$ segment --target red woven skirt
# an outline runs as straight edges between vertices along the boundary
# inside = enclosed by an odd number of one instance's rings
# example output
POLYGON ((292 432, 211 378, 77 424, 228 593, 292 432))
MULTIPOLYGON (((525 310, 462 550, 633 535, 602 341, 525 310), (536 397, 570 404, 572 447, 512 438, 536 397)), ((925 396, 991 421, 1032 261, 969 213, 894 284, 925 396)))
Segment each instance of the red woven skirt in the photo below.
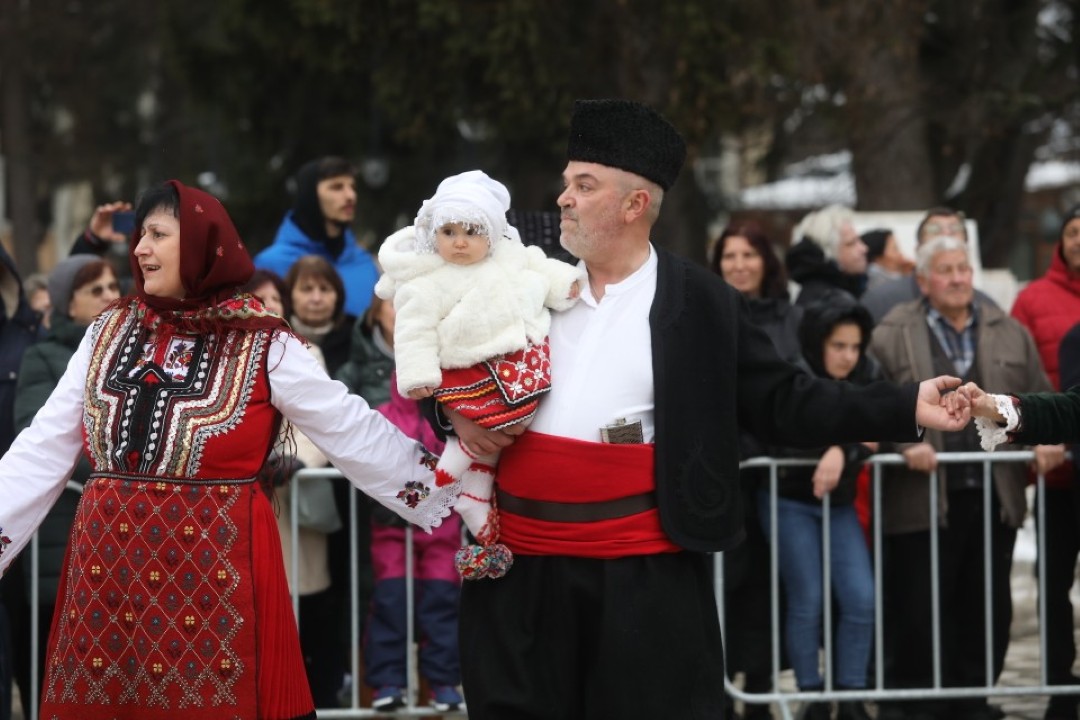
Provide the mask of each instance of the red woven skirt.
POLYGON ((539 344, 529 343, 524 349, 465 368, 442 370, 442 384, 434 393, 435 398, 446 406, 487 429, 498 429, 530 419, 535 413, 541 396, 550 389, 550 366, 548 342, 546 338, 539 344))
POLYGON ((50 636, 40 717, 50 720, 152 720, 289 719, 315 716, 286 581, 275 517, 264 492, 254 482, 174 481, 97 476, 86 487, 75 521, 50 636))

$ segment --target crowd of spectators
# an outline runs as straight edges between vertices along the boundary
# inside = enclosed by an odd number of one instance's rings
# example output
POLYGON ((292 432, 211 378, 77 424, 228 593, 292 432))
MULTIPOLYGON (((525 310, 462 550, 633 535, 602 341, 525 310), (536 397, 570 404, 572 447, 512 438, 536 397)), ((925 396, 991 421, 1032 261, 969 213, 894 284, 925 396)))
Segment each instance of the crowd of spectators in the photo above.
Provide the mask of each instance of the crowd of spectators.
MULTIPOLYGON (((865 508, 870 503, 865 459, 877 452, 900 452, 906 464, 887 469, 881 484, 885 681, 890 688, 931 687, 931 567, 938 567, 942 678, 945 686, 976 686, 999 679, 1008 645, 1012 602, 1008 579, 1016 533, 1026 514, 1025 486, 1037 473, 1046 475, 1047 669, 1051 684, 1075 684, 1074 612, 1069 598, 1080 548, 1080 504, 1075 467, 1061 446, 1037 446, 1034 468, 998 463, 987 478, 980 463, 938 464, 938 453, 978 451, 979 441, 972 428, 957 434, 928 430, 918 444, 853 443, 797 452, 740 432, 741 458, 800 456, 816 460, 811 466, 780 471, 774 491, 767 472, 743 471, 741 493, 746 540, 724 556, 726 606, 728 671, 741 674, 748 693, 771 689, 770 634, 782 631, 784 654, 802 691, 824 689, 822 609, 830 603, 837 609, 832 688, 867 688, 872 653, 874 593, 865 508), (781 628, 770 627, 768 561, 771 541, 776 541, 784 609, 781 628), (985 516, 990 517, 991 618, 983 617, 985 516), (821 536, 829 522, 832 588, 822 586, 821 536), (933 472, 938 473, 938 517, 929 516, 933 472), (992 657, 985 659, 984 627, 993 628, 992 657)), ((781 357, 816 375, 864 385, 880 378, 903 383, 948 374, 987 388, 1023 393, 1062 388, 1063 379, 1080 377, 1080 358, 1061 341, 1080 332, 1080 207, 1067 215, 1049 270, 1020 293, 1009 314, 975 286, 964 215, 948 207, 930 208, 918 228, 916 258, 905 258, 891 229, 880 228, 858 235, 852 209, 831 205, 808 214, 797 224, 782 262, 778 243, 753 221, 728 225, 711 248, 709 268, 742 294, 751 321, 765 329, 781 357)), ((247 288, 305 339, 328 372, 429 447, 438 443, 414 401, 393 392, 393 306, 373 296, 378 264, 351 234, 356 211, 355 172, 345 160, 320 157, 297 172, 297 198, 270 246, 254 258, 259 271, 247 288)), ((348 485, 290 485, 297 469, 326 467, 329 461, 300 436, 291 435, 293 453, 270 459, 265 470, 284 509, 303 492, 310 505, 299 529, 300 573, 291 575, 288 512, 279 517, 289 579, 300 595, 300 639, 316 707, 337 707, 346 684, 348 601, 351 574, 359 572, 362 601, 371 604, 364 649, 375 706, 390 710, 405 703, 404 538, 401 524, 360 499, 361 513, 351 514, 348 485), (351 561, 349 537, 360 537, 360 566, 351 561)), ((0 455, 52 391, 88 325, 129 287, 127 273, 105 259, 107 248, 129 237, 112 229, 112 217, 131 208, 116 201, 99 206, 71 252, 48 273, 21 279, 12 259, 0 247, 0 455)), ((7 720, 12 679, 28 698, 31 642, 44 647, 54 604, 60 563, 77 496, 71 493, 57 503, 40 533, 40 626, 30 627, 27 553, 0 584, 0 720, 7 720)), ((420 664, 438 708, 460 707, 456 628, 457 578, 451 567, 461 525, 452 521, 415 550, 424 556, 418 608, 424 652, 420 664)), ((984 699, 880 703, 877 718, 991 720, 996 712, 984 699)), ((1049 702, 1045 720, 1077 717, 1077 697, 1059 694, 1049 702)), ((869 718, 861 702, 840 702, 835 717, 850 720, 869 718)), ((803 712, 810 719, 834 717, 827 703, 810 703, 803 712)), ((747 705, 744 719, 768 717, 766 707, 747 705)), ((85 483, 90 467, 79 465, 71 481, 85 483)))
MULTIPOLYGON (((985 478, 982 462, 938 464, 939 452, 979 452, 978 436, 972 427, 958 434, 927 430, 919 443, 877 443, 824 449, 815 467, 780 469, 775 498, 762 468, 743 471, 748 541, 725 557, 725 598, 729 619, 729 672, 742 672, 745 691, 760 692, 769 689, 768 658, 760 651, 773 629, 759 607, 768 600, 768 542, 776 540, 784 609, 781 620, 783 663, 792 667, 800 690, 822 688, 823 604, 831 602, 838 619, 834 636, 832 688, 863 688, 871 663, 873 588, 869 582, 870 492, 865 461, 873 452, 901 453, 906 464, 884 468, 882 484, 884 678, 887 688, 930 688, 933 684, 931 567, 938 567, 942 684, 966 688, 998 682, 1009 642, 1012 613, 1010 574, 1017 531, 1027 514, 1025 488, 1039 473, 1046 477, 1047 669, 1051 684, 1075 684, 1074 611, 1068 595, 1075 579, 1080 519, 1075 466, 1064 459, 1064 446, 1036 446, 1033 467, 999 462, 985 478), (821 589, 822 502, 829 497, 832 591, 821 589), (865 536, 849 535, 849 503, 861 506, 865 536), (938 474, 937 518, 930 516, 931 473, 938 474), (991 618, 985 619, 985 573, 990 572, 991 618), (984 516, 989 517, 989 569, 984 564, 984 516), (994 637, 989 662, 985 656, 987 627, 994 637)), ((916 228, 916 258, 905 258, 891 229, 878 228, 856 235, 850 208, 831 206, 807 214, 794 228, 783 266, 779 261, 782 246, 751 221, 728 225, 711 248, 711 269, 744 294, 751 317, 767 331, 781 355, 818 374, 831 373, 821 359, 833 342, 828 317, 846 318, 863 382, 876 377, 903 382, 945 373, 985 386, 1036 392, 1061 388, 1061 376, 1080 377, 1080 367, 1059 366, 1059 346, 1069 330, 1080 341, 1080 207, 1066 215, 1049 269, 1020 293, 1009 314, 976 286, 964 215, 949 207, 931 207, 916 228), (791 303, 787 278, 795 281, 791 303)), ((878 703, 878 717, 889 720, 989 719, 1000 713, 983 698, 878 703)), ((739 440, 744 458, 792 456, 793 450, 765 446, 747 435, 739 440)), ((1049 701, 1045 719, 1076 718, 1077 697, 1057 694, 1049 701)), ((802 711, 807 718, 833 717, 825 704, 809 702, 802 711)), ((839 703, 836 718, 866 717, 859 704, 839 703)), ((1062 348, 1060 363, 1078 364, 1075 346, 1071 353, 1062 348)), ((759 717, 760 708, 747 704, 744 718, 759 717)))

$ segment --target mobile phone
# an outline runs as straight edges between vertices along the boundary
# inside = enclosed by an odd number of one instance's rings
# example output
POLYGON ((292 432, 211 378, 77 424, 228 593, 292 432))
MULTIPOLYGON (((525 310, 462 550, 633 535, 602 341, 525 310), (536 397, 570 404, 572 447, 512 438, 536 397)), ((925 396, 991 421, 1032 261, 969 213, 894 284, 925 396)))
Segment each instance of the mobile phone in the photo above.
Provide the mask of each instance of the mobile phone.
POLYGON ((115 232, 122 234, 129 237, 135 230, 135 213, 132 211, 117 211, 112 213, 112 227, 115 232))

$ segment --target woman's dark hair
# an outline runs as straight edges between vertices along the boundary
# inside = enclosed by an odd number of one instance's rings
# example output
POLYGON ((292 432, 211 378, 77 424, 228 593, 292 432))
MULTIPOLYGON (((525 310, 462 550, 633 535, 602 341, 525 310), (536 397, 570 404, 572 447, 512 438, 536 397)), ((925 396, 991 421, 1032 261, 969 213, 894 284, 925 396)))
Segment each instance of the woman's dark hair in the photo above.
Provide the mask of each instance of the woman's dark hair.
POLYGON ((844 324, 856 324, 860 330, 860 359, 848 379, 857 379, 858 374, 866 371, 867 359, 867 352, 873 328, 873 319, 868 310, 846 294, 837 291, 826 295, 819 301, 813 303, 806 307, 799 328, 799 339, 803 357, 816 376, 828 377, 823 360, 825 343, 837 327, 844 324))
POLYGON ((141 235, 141 229, 145 219, 152 211, 159 210, 171 213, 174 218, 179 218, 180 201, 179 194, 175 187, 168 183, 162 183, 146 190, 138 201, 135 212, 135 235, 136 241, 141 235))
POLYGON ((285 281, 275 272, 264 269, 256 269, 252 275, 251 279, 241 287, 241 291, 251 293, 268 283, 273 285, 279 294, 283 308, 283 316, 287 320, 292 316, 292 308, 291 294, 285 281))
POLYGON ((731 237, 745 237, 763 260, 763 274, 760 292, 762 298, 788 298, 786 272, 769 239, 760 225, 752 220, 730 224, 723 230, 715 244, 710 263, 710 269, 715 273, 722 276, 721 263, 726 240, 731 237))
POLYGON ((309 277, 314 277, 324 280, 333 287, 336 293, 333 323, 336 324, 341 321, 344 316, 345 289, 342 279, 331 263, 322 257, 315 255, 303 256, 293 264, 286 275, 285 280, 291 305, 291 292, 302 278, 309 277))
MULTIPOLYGON (((102 260, 97 260, 88 263, 79 268, 73 276, 70 287, 69 301, 76 291, 86 285, 95 281, 103 275, 107 270, 112 271, 115 278, 115 272, 109 262, 102 260)), ((66 314, 66 307, 64 311, 66 314)))

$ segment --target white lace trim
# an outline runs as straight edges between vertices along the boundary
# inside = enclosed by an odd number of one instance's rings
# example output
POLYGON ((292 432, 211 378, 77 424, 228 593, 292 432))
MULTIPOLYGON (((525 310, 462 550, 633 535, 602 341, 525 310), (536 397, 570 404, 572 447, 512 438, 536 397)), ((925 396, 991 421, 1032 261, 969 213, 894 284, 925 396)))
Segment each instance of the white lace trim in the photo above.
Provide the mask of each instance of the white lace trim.
POLYGON ((473 229, 478 233, 487 237, 489 250, 493 245, 494 240, 502 236, 503 228, 490 228, 491 221, 482 209, 463 203, 452 203, 444 201, 436 205, 430 200, 425 202, 415 221, 416 232, 415 247, 417 253, 436 253, 436 232, 446 224, 457 223, 473 229))
POLYGON ((1019 425, 1019 414, 1010 396, 991 394, 997 410, 1006 420, 1004 427, 991 419, 981 417, 975 418, 975 424, 979 434, 981 447, 988 452, 993 451, 997 446, 1008 442, 1008 433, 1014 431, 1019 425))
POLYGON ((414 508, 408 508, 398 511, 404 519, 418 526, 426 532, 430 534, 432 530, 440 526, 443 519, 449 515, 459 496, 462 488, 460 482, 454 482, 449 485, 434 488, 429 495, 414 508))

